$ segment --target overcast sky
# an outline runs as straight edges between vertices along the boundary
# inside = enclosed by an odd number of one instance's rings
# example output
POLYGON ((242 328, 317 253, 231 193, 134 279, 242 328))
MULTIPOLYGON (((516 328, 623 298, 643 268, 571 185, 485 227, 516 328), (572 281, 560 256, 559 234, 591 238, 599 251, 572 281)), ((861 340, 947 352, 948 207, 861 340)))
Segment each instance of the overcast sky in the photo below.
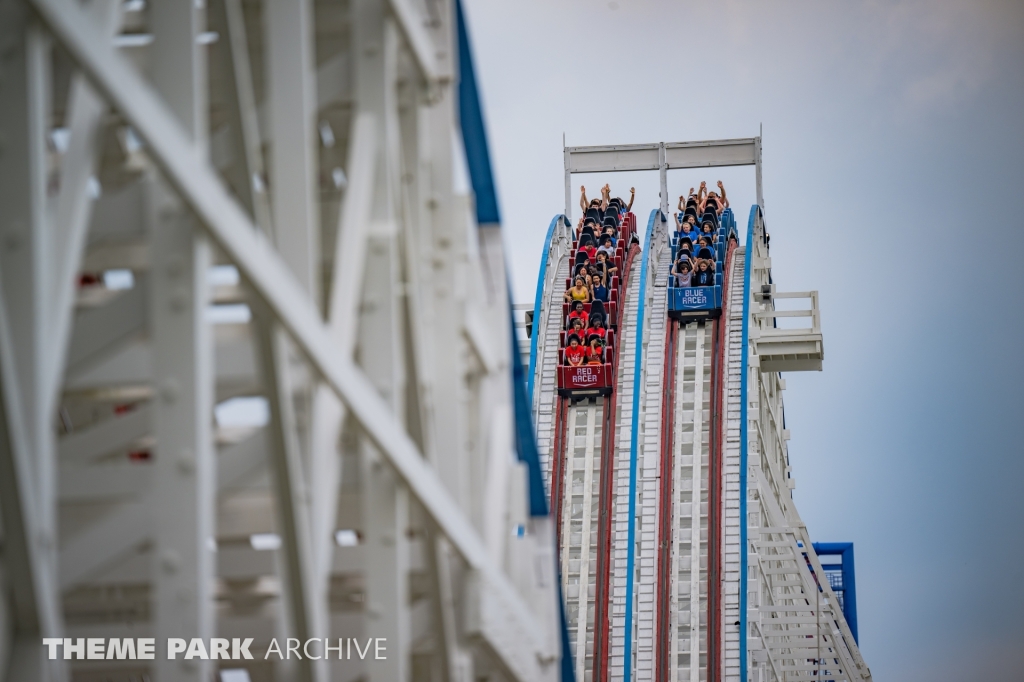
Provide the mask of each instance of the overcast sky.
MULTIPOLYGON (((815 540, 855 542, 861 649, 876 679, 933 682, 1024 678, 1024 452, 1020 432, 1024 417, 1024 266, 1024 2, 690 2, 643 0, 465 0, 518 302, 532 302, 546 227, 563 208, 562 134, 570 145, 640 143, 754 136, 763 123, 765 219, 772 237, 773 275, 781 290, 820 290, 825 354, 824 372, 787 374, 786 412, 797 505, 815 540)), ((669 196, 676 197, 701 180, 724 180, 742 230, 754 197, 753 172, 746 168, 705 175, 680 170, 669 175, 669 196)), ((656 173, 576 177, 593 195, 606 180, 624 197, 633 184, 641 228, 658 202, 656 173)))

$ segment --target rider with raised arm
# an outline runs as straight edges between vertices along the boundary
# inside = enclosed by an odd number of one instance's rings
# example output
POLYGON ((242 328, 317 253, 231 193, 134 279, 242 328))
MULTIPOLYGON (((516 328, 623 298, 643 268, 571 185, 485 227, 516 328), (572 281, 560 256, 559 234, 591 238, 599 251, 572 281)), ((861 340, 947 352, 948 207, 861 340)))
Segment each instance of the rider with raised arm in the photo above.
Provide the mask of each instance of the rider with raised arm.
POLYGON ((698 204, 698 199, 694 192, 694 188, 692 186, 685 197, 681 194, 679 198, 678 210, 681 214, 685 211, 685 207, 693 204, 696 208, 698 204))
POLYGON ((722 210, 729 208, 729 202, 727 198, 726 193, 723 182, 720 180, 716 182, 720 192, 720 200, 719 202, 722 210))
POLYGON ((671 273, 675 277, 676 287, 689 287, 691 283, 693 271, 692 264, 687 252, 680 252, 679 256, 673 265, 671 273))
POLYGON ((605 188, 601 189, 602 199, 598 199, 596 198, 588 202, 586 195, 586 187, 581 185, 580 189, 581 191, 580 205, 584 215, 588 209, 592 207, 597 209, 602 212, 607 208, 607 200, 603 197, 605 188))
POLYGON ((721 191, 721 197, 715 192, 709 192, 705 205, 704 211, 714 211, 715 214, 720 216, 724 210, 728 205, 728 201, 725 195, 725 190, 722 181, 718 181, 717 185, 721 191))

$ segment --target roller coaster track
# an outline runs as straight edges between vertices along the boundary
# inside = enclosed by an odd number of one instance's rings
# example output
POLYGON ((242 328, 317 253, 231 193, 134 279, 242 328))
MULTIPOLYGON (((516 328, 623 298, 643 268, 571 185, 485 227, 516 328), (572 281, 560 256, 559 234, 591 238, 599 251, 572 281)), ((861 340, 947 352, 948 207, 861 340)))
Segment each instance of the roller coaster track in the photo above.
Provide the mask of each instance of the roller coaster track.
POLYGON ((776 329, 773 297, 799 296, 773 293, 762 214, 753 207, 745 246, 730 238, 726 245, 721 316, 679 322, 667 316, 666 286, 671 257, 667 217, 657 209, 650 215, 642 252, 632 251, 626 267, 619 316, 614 392, 593 402, 558 396, 556 372, 562 299, 571 239, 561 216, 551 223, 538 289, 530 374, 538 421, 541 458, 548 476, 570 632, 570 657, 578 680, 597 682, 648 680, 659 682, 757 680, 871 680, 870 675, 828 581, 792 502, 785 429, 781 425, 783 379, 774 368, 801 369, 816 358, 807 348, 809 335, 795 336, 776 329))
MULTIPOLYGON (((552 515, 556 522, 557 545, 561 548, 559 566, 565 595, 570 644, 569 658, 573 660, 578 679, 591 679, 596 661, 606 665, 609 636, 608 619, 611 568, 612 520, 609 505, 615 480, 615 423, 617 390, 609 396, 589 398, 581 401, 558 395, 555 370, 560 360, 559 334, 564 324, 562 309, 564 287, 560 286, 568 276, 570 237, 563 218, 557 215, 549 225, 538 283, 535 330, 531 337, 530 390, 534 392, 538 427, 538 443, 542 467, 550 483, 552 515)), ((622 275, 626 304, 619 310, 613 325, 628 333, 614 350, 615 384, 619 386, 632 377, 630 329, 635 329, 634 307, 629 303, 636 299, 637 279, 632 276, 635 257, 639 256, 639 248, 634 246, 626 252, 622 275)), ((596 674, 607 675, 606 666, 596 674)))
MULTIPOLYGON (((466 22, 459 1, 359 0, 340 12, 336 3, 0 1, 0 681, 79 682, 106 678, 207 682, 234 663, 204 656, 175 660, 168 643, 178 637, 252 640, 253 680, 699 681, 868 681, 872 678, 792 499, 780 371, 821 370, 823 353, 817 292, 776 293, 761 208, 761 138, 564 148, 566 210, 549 224, 534 303, 529 368, 523 368, 512 319, 498 204, 466 22), (612 284, 605 312, 617 324, 601 363, 559 368, 564 287, 574 253, 571 174, 659 170, 661 208, 651 213, 642 249, 632 243, 636 217, 628 213, 613 259, 622 283, 612 284), (669 287, 669 169, 755 166, 758 205, 751 210, 745 246, 729 248, 728 266, 713 287, 669 287), (156 642, 155 658, 85 660, 82 642, 140 636, 156 642), (360 636, 386 640, 387 656, 331 658, 326 643, 360 636), (324 643, 322 657, 275 662, 278 637, 324 643), (775 299, 810 298, 810 309, 775 310, 775 299), (805 329, 776 325, 777 318, 810 317, 805 329), (464 161, 471 189, 453 181, 464 161), (226 416, 233 406, 251 414, 239 423, 226 416)), ((715 261, 726 262, 724 232, 715 232, 715 261)), ((622 227, 620 207, 601 217, 622 227)))

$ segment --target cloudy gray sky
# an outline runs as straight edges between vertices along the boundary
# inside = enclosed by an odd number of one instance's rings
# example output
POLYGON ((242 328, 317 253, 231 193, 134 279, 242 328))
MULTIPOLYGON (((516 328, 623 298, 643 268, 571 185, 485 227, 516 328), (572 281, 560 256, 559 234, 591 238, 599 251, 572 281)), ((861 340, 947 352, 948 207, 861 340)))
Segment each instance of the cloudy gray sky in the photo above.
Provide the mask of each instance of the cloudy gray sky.
MULTIPOLYGON (((1024 205, 1024 2, 913 2, 676 2, 649 0, 465 0, 482 93, 518 302, 532 301, 545 229, 563 203, 561 135, 572 145, 652 142, 753 136, 763 123, 766 220, 772 236, 773 275, 783 290, 820 290, 826 353, 824 373, 790 373, 786 403, 798 507, 815 540, 855 542, 861 647, 876 680, 1024 679, 1024 458, 1020 432, 1024 421, 1024 302, 1024 205)), ((622 196, 634 184, 641 223, 658 203, 656 174, 578 177, 592 192, 607 179, 622 196)), ((705 178, 724 179, 742 227, 753 199, 753 173, 733 168, 705 178)), ((680 171, 670 175, 670 196, 677 196, 706 176, 680 171)))

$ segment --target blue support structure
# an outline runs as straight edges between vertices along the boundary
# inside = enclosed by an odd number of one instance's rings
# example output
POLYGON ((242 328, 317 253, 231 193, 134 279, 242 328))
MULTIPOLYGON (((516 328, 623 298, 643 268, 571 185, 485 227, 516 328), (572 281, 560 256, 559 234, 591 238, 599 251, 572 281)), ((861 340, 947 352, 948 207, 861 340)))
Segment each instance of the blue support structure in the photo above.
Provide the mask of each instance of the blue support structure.
POLYGON ((459 84, 458 88, 459 104, 458 109, 469 173, 475 196, 477 220, 479 226, 500 224, 500 216, 489 153, 489 149, 467 30, 461 1, 456 1, 456 17, 459 52, 459 84))
MULTIPOLYGON (((458 89, 460 124, 470 178, 476 200, 476 215, 478 227, 497 227, 501 223, 484 123, 473 66, 472 56, 461 2, 456 0, 456 14, 459 54, 459 85, 458 89)), ((512 379, 517 457, 528 467, 530 514, 535 517, 545 517, 549 514, 530 404, 531 394, 527 392, 525 371, 518 347, 510 298, 509 303, 512 352, 512 379)), ((558 581, 558 595, 560 606, 562 660, 561 661, 561 682, 576 682, 571 656, 566 655, 570 647, 560 575, 558 581)), ((531 378, 535 359, 533 349, 531 355, 531 378)), ((508 290, 511 297, 511 285, 508 290)))
POLYGON ((836 564, 822 564, 833 590, 841 600, 843 613, 855 641, 859 644, 859 639, 857 623, 855 571, 854 564, 854 545, 850 542, 844 543, 813 543, 814 552, 820 557, 827 556, 838 556, 842 559, 838 571, 830 568, 836 564), (839 580, 834 579, 837 572, 839 580))

